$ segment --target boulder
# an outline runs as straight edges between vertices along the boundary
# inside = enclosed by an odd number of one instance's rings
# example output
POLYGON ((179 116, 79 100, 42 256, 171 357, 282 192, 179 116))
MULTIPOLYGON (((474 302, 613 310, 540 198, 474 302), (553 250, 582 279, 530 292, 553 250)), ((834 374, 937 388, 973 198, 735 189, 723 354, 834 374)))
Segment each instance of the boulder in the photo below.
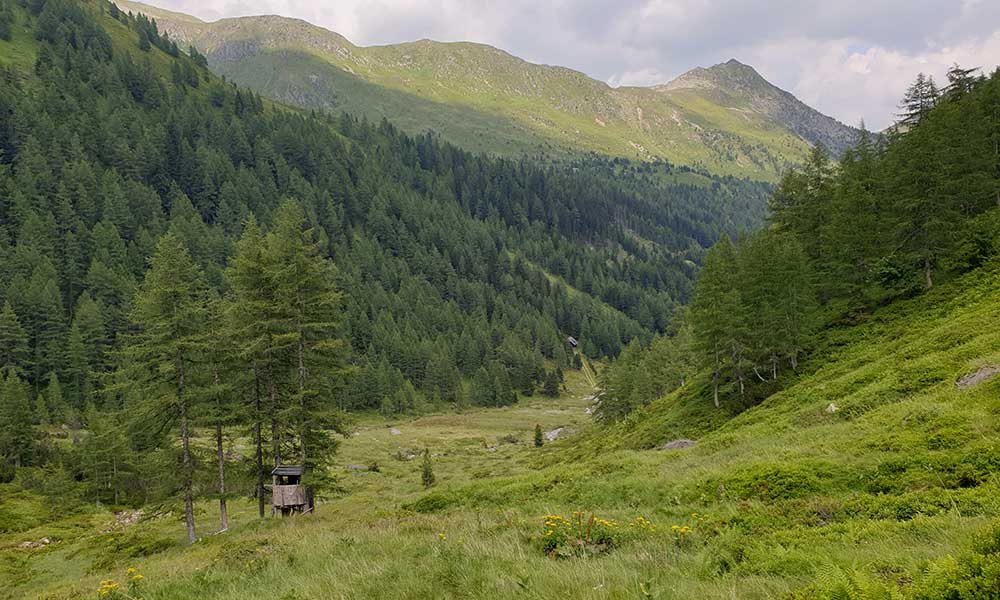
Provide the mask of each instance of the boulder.
POLYGON ((557 439, 566 429, 565 427, 559 427, 555 429, 545 433, 545 439, 548 441, 553 441, 557 439))
POLYGON ((956 381, 956 385, 961 389, 965 389, 973 387, 990 379, 1000 373, 1000 367, 991 364, 984 366, 973 372, 967 374, 961 377, 956 381))
POLYGON ((657 446, 658 450, 680 449, 694 446, 697 442, 694 440, 681 438, 657 446))

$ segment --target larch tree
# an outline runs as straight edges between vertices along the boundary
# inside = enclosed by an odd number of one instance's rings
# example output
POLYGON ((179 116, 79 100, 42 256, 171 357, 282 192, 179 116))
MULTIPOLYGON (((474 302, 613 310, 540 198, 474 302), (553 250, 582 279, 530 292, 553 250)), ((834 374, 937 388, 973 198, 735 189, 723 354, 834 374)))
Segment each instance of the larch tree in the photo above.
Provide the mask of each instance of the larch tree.
POLYGON ((240 383, 241 397, 246 398, 246 411, 251 427, 256 468, 256 483, 255 492, 260 518, 264 517, 265 506, 264 427, 267 422, 272 422, 272 436, 276 431, 276 386, 274 382, 276 371, 273 344, 274 328, 272 293, 265 267, 264 237, 253 216, 247 220, 225 274, 226 281, 229 291, 222 310, 229 346, 235 353, 235 360, 246 366, 231 375, 240 383))
POLYGON ((274 215, 274 225, 265 238, 267 279, 273 293, 274 307, 281 329, 274 338, 277 351, 285 355, 285 363, 291 363, 292 384, 286 396, 288 401, 282 410, 282 415, 293 436, 300 463, 310 471, 312 480, 321 486, 327 478, 326 467, 337 445, 328 432, 346 433, 345 421, 333 401, 333 395, 341 389, 346 370, 347 344, 340 334, 343 317, 342 296, 335 283, 336 271, 333 262, 321 255, 314 231, 299 203, 289 200, 280 205, 274 215))
POLYGON ((130 370, 132 385, 154 403, 160 416, 166 420, 179 422, 183 470, 182 479, 188 540, 192 543, 196 540, 193 505, 194 497, 194 466, 190 441, 190 430, 193 408, 193 399, 197 397, 199 382, 193 380, 196 362, 205 343, 206 295, 202 276, 180 237, 169 231, 159 241, 145 277, 134 299, 130 320, 136 331, 129 339, 125 349, 125 357, 130 370))
POLYGON ((740 335, 744 323, 740 293, 737 283, 736 258, 734 245, 728 236, 724 236, 708 252, 697 283, 690 310, 690 318, 695 331, 696 341, 701 353, 712 373, 713 393, 713 402, 716 407, 720 407, 720 389, 724 370, 730 366, 742 387, 742 381, 740 335))

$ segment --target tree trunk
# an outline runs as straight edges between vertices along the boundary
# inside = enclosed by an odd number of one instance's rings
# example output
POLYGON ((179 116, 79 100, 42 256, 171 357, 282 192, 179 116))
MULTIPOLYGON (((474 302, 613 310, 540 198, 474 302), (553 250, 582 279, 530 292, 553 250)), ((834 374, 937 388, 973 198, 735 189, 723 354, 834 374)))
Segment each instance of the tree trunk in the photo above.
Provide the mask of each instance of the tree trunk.
POLYGON ((305 342, 303 333, 300 329, 298 344, 298 387, 300 407, 300 419, 301 419, 299 436, 300 438, 300 463, 304 468, 306 464, 306 438, 305 434, 306 424, 305 388, 306 370, 304 358, 305 342))
POLYGON ((177 360, 178 378, 177 396, 179 405, 183 463, 183 483, 185 498, 185 519, 189 543, 193 544, 196 539, 193 506, 193 486, 192 463, 190 449, 190 439, 188 427, 187 408, 183 395, 185 380, 185 371, 182 357, 178 354, 177 360))
POLYGON ((735 342, 732 346, 732 355, 734 375, 736 376, 740 389, 741 398, 743 398, 745 394, 745 390, 744 373, 742 368, 740 368, 739 363, 740 354, 735 342))
POLYGON ((262 434, 262 422, 261 401, 258 372, 255 367, 254 374, 254 397, 255 419, 254 426, 255 458, 257 469, 257 484, 256 488, 259 514, 260 519, 265 517, 265 497, 262 434))
POLYGON ((218 478, 220 498, 219 500, 220 508, 220 532, 228 531, 229 525, 227 506, 225 480, 225 461, 223 445, 223 430, 220 416, 216 423, 216 451, 218 466, 218 478))
MULTIPOLYGON (((275 468, 281 464, 281 457, 279 428, 277 418, 277 399, 276 388, 272 377, 269 377, 268 385, 271 416, 271 424, 272 446, 274 464, 275 468)), ((275 514, 275 509, 272 504, 271 513, 272 518, 275 514)))
MULTIPOLYGON (((220 532, 228 531, 229 526, 225 482, 225 461, 223 443, 222 404, 221 395, 217 396, 216 435, 216 452, 218 471, 218 479, 220 498, 219 497, 220 511, 220 532)), ((213 369, 214 381, 216 388, 216 393, 219 394, 218 388, 219 384, 218 368, 213 369)))
POLYGON ((719 391, 719 354, 717 349, 715 355, 715 368, 713 374, 713 399, 715 408, 720 408, 719 391))
POLYGON ((281 464, 281 456, 279 427, 277 417, 277 391, 273 379, 269 378, 268 385, 268 394, 270 415, 272 442, 272 449, 274 464, 275 468, 281 464))
POLYGON ((924 256, 924 269, 925 285, 925 289, 931 289, 933 284, 932 279, 931 262, 929 256, 924 256))

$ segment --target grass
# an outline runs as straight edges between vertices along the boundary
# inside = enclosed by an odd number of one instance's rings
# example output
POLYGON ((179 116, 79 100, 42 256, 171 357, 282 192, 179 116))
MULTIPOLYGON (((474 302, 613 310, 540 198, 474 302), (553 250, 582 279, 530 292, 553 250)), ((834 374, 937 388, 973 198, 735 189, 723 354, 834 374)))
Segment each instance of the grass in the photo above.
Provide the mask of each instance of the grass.
MULTIPOLYGON (((581 372, 569 372, 569 390, 559 399, 528 398, 513 407, 395 420, 367 416, 341 450, 345 495, 323 503, 314 517, 257 521, 250 503, 236 503, 231 532, 203 537, 193 548, 185 548, 179 514, 152 518, 109 534, 103 532, 111 516, 95 510, 54 518, 48 523, 0 536, 0 563, 12 577, 5 590, 9 597, 67 598, 92 596, 100 580, 121 575, 130 564, 144 572, 143 598, 499 598, 774 598, 800 591, 822 599, 813 584, 845 572, 908 592, 942 555, 960 555, 973 533, 988 525, 999 512, 997 417, 1000 412, 1000 377, 966 390, 955 386, 957 377, 1000 359, 1000 273, 986 269, 917 298, 884 309, 859 326, 829 331, 809 362, 765 403, 737 415, 711 409, 704 383, 698 381, 646 408, 638 417, 612 428, 595 429, 586 413, 592 391, 581 372), (544 515, 561 515, 571 520, 574 510, 625 525, 641 515, 656 528, 619 536, 611 546, 579 544, 590 557, 552 558, 546 550, 544 515), (397 460, 396 453, 417 454, 429 447, 438 483, 428 491, 420 483, 420 459, 397 460), (530 445, 536 422, 545 430, 568 426, 570 435, 538 450, 530 445), (699 440, 693 448, 664 451, 646 449, 679 436, 699 440), (63 540, 36 551, 16 548, 23 540, 36 540, 47 532, 63 540), (361 469, 377 461, 379 473, 361 469), (500 443, 509 434, 519 443, 500 443)), ((29 510, 34 499, 26 496, 2 503, 5 510, 29 510)), ((215 506, 199 505, 201 531, 210 530, 215 506)))
POLYGON ((20 70, 29 70, 33 67, 36 60, 36 43, 34 39, 34 29, 24 19, 18 18, 11 27, 12 35, 10 40, 0 40, 0 65, 7 67, 14 67, 20 70))

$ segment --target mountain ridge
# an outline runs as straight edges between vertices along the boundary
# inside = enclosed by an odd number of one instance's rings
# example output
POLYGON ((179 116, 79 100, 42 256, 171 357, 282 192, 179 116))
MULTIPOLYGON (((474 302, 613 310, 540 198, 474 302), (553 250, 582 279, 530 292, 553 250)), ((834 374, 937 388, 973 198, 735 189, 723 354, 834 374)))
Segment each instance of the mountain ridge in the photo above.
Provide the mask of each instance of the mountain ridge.
POLYGON ((476 42, 440 42, 428 39, 393 44, 358 46, 341 34, 296 18, 271 15, 226 18, 212 22, 126 0, 118 3, 126 10, 148 14, 174 39, 194 45, 207 55, 213 68, 231 80, 271 97, 311 109, 352 112, 374 119, 386 117, 413 133, 431 129, 469 150, 511 154, 571 155, 588 152, 646 160, 664 159, 718 173, 774 181, 792 165, 802 162, 812 144, 821 143, 836 155, 851 145, 857 131, 815 110, 761 77, 753 68, 736 61, 690 71, 669 82, 651 87, 626 86, 614 87, 572 68, 530 62, 499 48, 476 42), (754 81, 725 72, 737 69, 736 64, 752 71, 754 81))

